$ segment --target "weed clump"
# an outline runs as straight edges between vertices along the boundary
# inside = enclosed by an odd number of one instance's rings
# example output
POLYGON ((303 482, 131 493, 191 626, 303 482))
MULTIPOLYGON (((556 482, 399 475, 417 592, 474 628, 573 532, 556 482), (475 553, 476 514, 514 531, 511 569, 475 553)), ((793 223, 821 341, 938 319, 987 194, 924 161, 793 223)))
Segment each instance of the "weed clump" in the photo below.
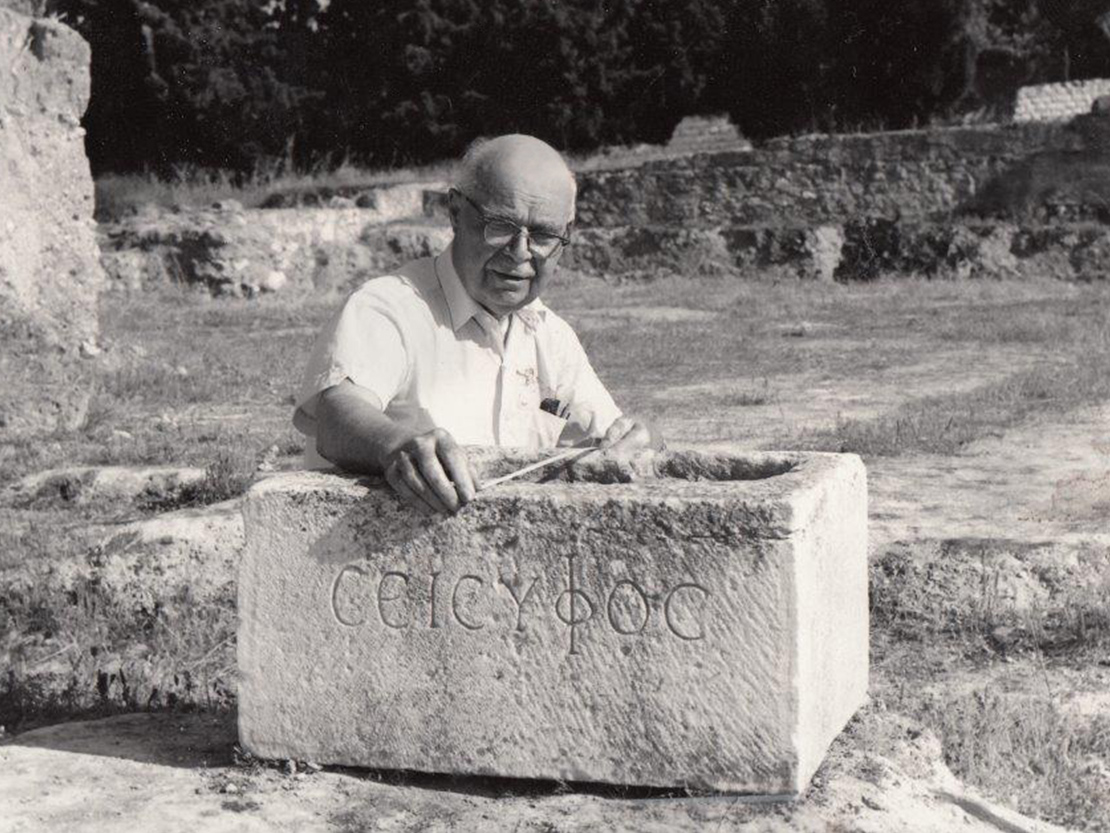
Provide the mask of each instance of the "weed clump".
POLYGON ((223 449, 217 453, 216 459, 206 466, 204 477, 197 481, 183 484, 180 489, 170 493, 152 492, 140 496, 136 502, 141 509, 152 512, 161 512, 190 507, 210 505, 235 498, 243 494, 254 478, 257 467, 255 455, 223 449))

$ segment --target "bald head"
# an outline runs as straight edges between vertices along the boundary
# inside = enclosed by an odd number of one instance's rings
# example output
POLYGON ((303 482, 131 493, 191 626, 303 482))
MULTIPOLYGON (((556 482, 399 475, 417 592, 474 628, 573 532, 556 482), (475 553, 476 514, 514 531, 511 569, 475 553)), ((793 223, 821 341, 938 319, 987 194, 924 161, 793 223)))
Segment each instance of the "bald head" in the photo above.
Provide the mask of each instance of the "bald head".
POLYGON ((465 193, 478 200, 496 199, 510 192, 527 194, 563 202, 570 207, 572 219, 576 188, 574 176, 559 153, 548 144, 534 137, 521 134, 510 134, 477 143, 470 148, 462 161, 457 187, 465 193))

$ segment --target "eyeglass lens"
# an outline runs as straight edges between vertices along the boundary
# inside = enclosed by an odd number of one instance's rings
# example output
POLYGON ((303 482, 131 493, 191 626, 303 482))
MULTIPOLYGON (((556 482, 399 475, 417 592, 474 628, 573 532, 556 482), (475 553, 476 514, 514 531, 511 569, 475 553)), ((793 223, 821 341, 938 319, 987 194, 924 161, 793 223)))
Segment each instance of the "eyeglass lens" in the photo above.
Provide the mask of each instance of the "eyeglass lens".
POLYGON ((502 246, 510 244, 521 231, 525 232, 528 242, 528 250, 536 254, 546 255, 552 253, 562 241, 559 236, 541 232, 535 232, 501 221, 491 221, 486 223, 484 231, 484 236, 487 243, 497 246, 502 246))

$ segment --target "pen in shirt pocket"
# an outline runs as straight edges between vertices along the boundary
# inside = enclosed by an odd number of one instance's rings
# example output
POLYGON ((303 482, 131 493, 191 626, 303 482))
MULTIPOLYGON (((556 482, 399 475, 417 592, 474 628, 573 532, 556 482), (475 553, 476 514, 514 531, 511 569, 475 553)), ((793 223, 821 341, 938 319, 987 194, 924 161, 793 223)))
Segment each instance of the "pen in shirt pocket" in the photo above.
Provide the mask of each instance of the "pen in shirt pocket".
POLYGON ((545 398, 540 405, 540 409, 546 412, 566 420, 570 420, 570 409, 568 404, 562 403, 557 398, 545 398))

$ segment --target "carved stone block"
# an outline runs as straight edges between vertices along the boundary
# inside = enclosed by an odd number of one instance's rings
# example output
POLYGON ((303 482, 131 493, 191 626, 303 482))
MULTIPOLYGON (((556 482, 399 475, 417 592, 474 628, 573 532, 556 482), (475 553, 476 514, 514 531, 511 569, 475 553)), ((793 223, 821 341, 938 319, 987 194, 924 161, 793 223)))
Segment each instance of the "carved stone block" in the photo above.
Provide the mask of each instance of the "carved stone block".
MULTIPOLYGON (((245 504, 247 542, 239 580, 239 724, 242 746, 260 757, 411 770, 707 789, 791 796, 804 789, 831 742, 867 696, 868 654, 865 470, 852 455, 675 452, 657 457, 652 471, 627 483, 628 471, 603 464, 547 473, 547 482, 511 482, 483 492, 455 517, 429 520, 401 506, 380 481, 308 472, 273 477, 254 487, 245 504)), ((479 460, 487 479, 538 458, 521 452, 479 460)))

